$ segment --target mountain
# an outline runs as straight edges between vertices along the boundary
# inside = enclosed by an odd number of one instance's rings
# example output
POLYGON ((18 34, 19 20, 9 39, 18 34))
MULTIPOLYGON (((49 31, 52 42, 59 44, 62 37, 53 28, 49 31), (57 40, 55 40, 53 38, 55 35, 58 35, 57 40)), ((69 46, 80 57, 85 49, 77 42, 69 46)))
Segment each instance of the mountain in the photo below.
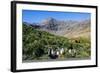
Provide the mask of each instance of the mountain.
POLYGON ((86 36, 84 37, 90 37, 90 26, 91 22, 90 24, 90 19, 81 21, 77 21, 69 20, 64 21, 58 20, 54 18, 50 17, 51 18, 44 19, 42 22, 38 23, 34 23, 30 25, 36 28, 41 30, 42 31, 46 31, 52 34, 53 34, 66 37, 71 38, 82 37, 86 36))
POLYGON ((58 29, 59 24, 60 26, 59 21, 55 20, 57 19, 52 18, 48 18, 44 20, 43 19, 42 24, 44 24, 44 28, 50 30, 57 31, 58 29))

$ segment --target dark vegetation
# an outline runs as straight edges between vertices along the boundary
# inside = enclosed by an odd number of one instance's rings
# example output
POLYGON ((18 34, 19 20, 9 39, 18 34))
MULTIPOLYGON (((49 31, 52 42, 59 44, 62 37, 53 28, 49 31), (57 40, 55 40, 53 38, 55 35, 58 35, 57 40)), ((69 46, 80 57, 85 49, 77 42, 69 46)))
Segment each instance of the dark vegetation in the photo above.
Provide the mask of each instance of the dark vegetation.
POLYGON ((83 37, 73 39, 69 39, 65 37, 59 36, 53 35, 55 34, 50 34, 49 32, 43 31, 40 30, 33 27, 29 25, 27 25, 23 23, 23 35, 22 40, 23 38, 22 42, 23 40, 23 61, 30 60, 46 60, 51 59, 48 55, 48 50, 50 49, 57 50, 58 48, 61 49, 59 48, 64 48, 64 53, 60 56, 57 58, 61 59, 76 58, 81 58, 90 57, 91 53, 90 49, 91 47, 90 42, 91 44, 90 39, 86 38, 81 38, 83 37), (70 51, 71 49, 71 53, 70 51))

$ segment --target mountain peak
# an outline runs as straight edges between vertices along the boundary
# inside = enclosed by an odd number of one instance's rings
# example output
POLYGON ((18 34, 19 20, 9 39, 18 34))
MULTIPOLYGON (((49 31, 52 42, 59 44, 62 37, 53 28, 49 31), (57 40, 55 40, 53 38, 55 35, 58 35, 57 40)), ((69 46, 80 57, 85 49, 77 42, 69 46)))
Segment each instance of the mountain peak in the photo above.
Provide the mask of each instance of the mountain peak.
POLYGON ((47 20, 56 20, 56 19, 52 17, 48 17, 47 20))
POLYGON ((52 17, 49 17, 45 19, 40 23, 44 24, 48 24, 52 22, 56 22, 57 20, 56 19, 52 17))

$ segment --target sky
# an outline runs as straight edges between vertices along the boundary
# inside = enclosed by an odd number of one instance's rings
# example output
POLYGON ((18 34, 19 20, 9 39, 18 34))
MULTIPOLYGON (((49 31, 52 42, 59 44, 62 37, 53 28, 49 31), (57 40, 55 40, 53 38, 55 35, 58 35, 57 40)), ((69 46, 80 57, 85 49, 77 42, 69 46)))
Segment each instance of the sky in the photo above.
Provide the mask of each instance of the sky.
POLYGON ((91 18, 91 14, 89 13, 84 13, 80 12, 82 13, 78 12, 61 12, 49 11, 45 11, 31 10, 22 10, 22 22, 33 23, 39 23, 43 21, 45 19, 50 17, 54 18, 58 20, 70 20, 79 21, 89 19, 91 18))

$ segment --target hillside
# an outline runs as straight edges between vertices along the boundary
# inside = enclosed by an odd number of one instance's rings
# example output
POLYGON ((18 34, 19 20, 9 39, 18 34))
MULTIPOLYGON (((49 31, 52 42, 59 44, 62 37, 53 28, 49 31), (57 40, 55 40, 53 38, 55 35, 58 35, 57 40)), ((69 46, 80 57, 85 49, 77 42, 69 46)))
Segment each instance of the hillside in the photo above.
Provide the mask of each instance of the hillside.
POLYGON ((48 50, 50 49, 57 50, 63 48, 64 48, 64 52, 61 58, 60 56, 59 59, 62 59, 63 56, 64 59, 69 58, 84 58, 88 57, 89 58, 91 53, 90 50, 90 43, 89 39, 81 38, 81 37, 77 39, 69 39, 65 37, 61 36, 58 36, 46 31, 43 31, 42 29, 42 32, 40 26, 39 28, 31 25, 26 25, 28 24, 23 23, 23 41, 22 39, 23 43, 23 61, 32 60, 46 60, 51 59, 48 55, 48 50), (70 54, 69 49, 72 47, 76 52, 74 54, 73 52, 71 53, 70 54))

